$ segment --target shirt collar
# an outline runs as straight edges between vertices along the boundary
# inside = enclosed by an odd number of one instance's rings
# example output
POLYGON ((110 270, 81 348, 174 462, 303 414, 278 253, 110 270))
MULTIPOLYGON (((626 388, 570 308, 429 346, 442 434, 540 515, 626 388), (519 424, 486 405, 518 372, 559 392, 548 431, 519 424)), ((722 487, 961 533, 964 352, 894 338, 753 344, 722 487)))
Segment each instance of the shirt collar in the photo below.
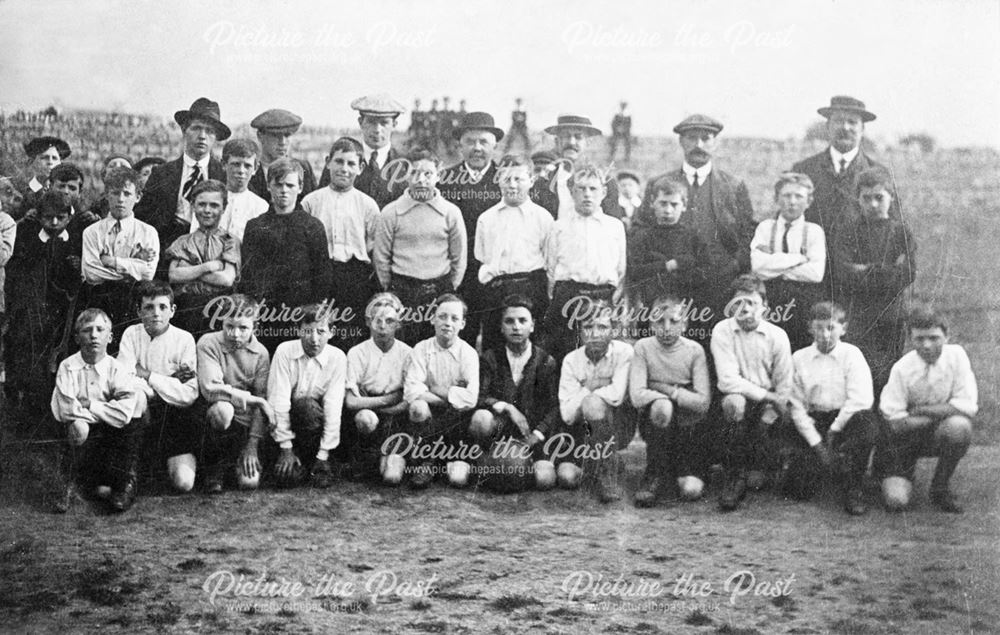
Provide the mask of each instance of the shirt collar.
POLYGON ((31 180, 29 181, 28 186, 33 192, 37 192, 45 188, 44 187, 43 184, 36 179, 38 178, 33 176, 31 180))
POLYGON ((441 204, 444 200, 437 188, 435 188, 433 197, 427 201, 418 201, 412 198, 407 189, 400 198, 403 204, 403 208, 398 214, 403 214, 421 205, 426 205, 444 217, 446 214, 441 204))
POLYGON ((210 159, 210 154, 208 154, 200 160, 196 161, 191 157, 185 153, 183 155, 183 164, 185 168, 190 169, 196 164, 201 168, 203 173, 207 175, 207 171, 210 159))
POLYGON ((847 161, 847 166, 850 166, 857 155, 859 151, 860 146, 858 146, 846 153, 841 153, 831 145, 829 148, 831 159, 836 169, 838 169, 842 158, 847 161))
POLYGON ((491 164, 492 163, 488 163, 485 167, 480 170, 475 170, 470 167, 467 162, 463 162, 462 167, 470 176, 471 179, 474 184, 479 182, 490 168, 491 164))
POLYGON ((363 161, 368 161, 373 151, 377 152, 378 163, 380 168, 384 168, 388 160, 388 156, 391 149, 391 143, 381 148, 377 149, 369 147, 366 143, 362 142, 364 153, 363 161))
POLYGON ((105 233, 109 233, 117 221, 120 222, 121 231, 131 230, 134 227, 136 220, 133 214, 128 217, 120 220, 116 219, 110 214, 100 222, 105 222, 105 233))
POLYGON ((704 183, 706 178, 711 174, 713 165, 711 161, 708 162, 704 165, 697 169, 691 166, 685 161, 683 164, 682 169, 685 176, 689 181, 693 180, 695 174, 698 174, 699 185, 704 183))
MULTIPOLYGON (((92 366, 100 378, 107 378, 110 373, 114 358, 106 354, 104 358, 92 366)), ((68 359, 72 360, 71 366, 73 370, 81 371, 90 365, 83 359, 82 354, 78 353, 68 359)))
POLYGON ((766 320, 761 319, 754 330, 749 332, 745 331, 739 324, 735 317, 731 318, 728 318, 732 320, 732 328, 734 332, 760 333, 765 334, 764 328, 767 323, 766 320))
POLYGON ((813 359, 823 357, 838 357, 840 352, 844 347, 839 343, 828 353, 822 353, 814 342, 809 348, 811 352, 811 356, 813 359))
POLYGON ((457 338, 455 342, 448 348, 442 347, 435 336, 431 338, 432 342, 432 346, 435 352, 442 352, 451 355, 456 361, 459 357, 459 351, 461 340, 457 338))
POLYGON ((330 361, 331 355, 331 346, 326 345, 315 358, 310 358, 306 353, 300 341, 296 341, 293 358, 298 359, 315 359, 319 364, 321 368, 325 368, 330 361))
MULTIPOLYGON (((50 236, 44 229, 40 229, 38 236, 42 243, 46 243, 50 240, 50 236)), ((65 242, 69 240, 69 236, 68 231, 64 229, 64 230, 57 235, 60 240, 65 242)))
POLYGON ((804 215, 799 216, 799 217, 792 221, 786 221, 779 213, 777 219, 782 227, 786 224, 790 225, 793 227, 797 227, 805 223, 804 215))

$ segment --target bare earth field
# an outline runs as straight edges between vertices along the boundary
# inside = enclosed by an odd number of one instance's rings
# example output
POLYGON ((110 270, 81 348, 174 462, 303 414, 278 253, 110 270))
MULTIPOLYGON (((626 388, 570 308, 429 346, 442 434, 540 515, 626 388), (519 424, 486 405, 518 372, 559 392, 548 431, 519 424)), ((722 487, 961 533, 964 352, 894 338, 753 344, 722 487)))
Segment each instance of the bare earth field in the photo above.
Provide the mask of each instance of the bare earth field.
MULTIPOLYGON (((979 381, 981 411, 976 423, 976 442, 952 482, 967 512, 957 517, 933 511, 926 499, 930 462, 922 462, 913 511, 891 516, 876 506, 860 520, 846 516, 831 495, 809 504, 791 503, 768 493, 753 495, 739 511, 725 516, 716 511, 714 491, 701 503, 637 511, 628 501, 602 508, 585 493, 539 492, 508 496, 436 486, 424 493, 344 483, 331 490, 228 492, 221 497, 146 495, 124 516, 106 516, 97 504, 83 503, 64 516, 51 515, 40 502, 52 476, 39 448, 8 444, 0 455, 0 632, 228 632, 265 633, 353 632, 868 633, 1000 633, 1000 528, 996 468, 1000 461, 998 426, 1000 279, 995 250, 1000 240, 1000 157, 991 150, 947 150, 924 156, 896 150, 877 157, 896 172, 905 216, 918 240, 916 298, 932 301, 953 319, 952 339, 967 348, 979 381)), ((723 137, 717 165, 746 179, 760 218, 772 211, 771 184, 796 160, 820 150, 795 143, 731 141, 723 137)), ((631 168, 652 176, 679 164, 675 140, 642 139, 631 168)), ((641 443, 627 450, 627 491, 634 490, 644 461, 641 443)), ((322 153, 330 139, 313 143, 322 153)))
MULTIPOLYGON (((1000 450, 975 446, 956 476, 957 490, 968 511, 957 517, 931 509, 922 488, 912 511, 892 516, 877 507, 860 520, 846 516, 831 495, 802 505, 765 493, 752 495, 737 513, 722 515, 713 500, 641 511, 624 502, 603 508, 583 492, 538 492, 504 496, 436 485, 424 493, 345 483, 331 490, 228 492, 217 498, 163 495, 142 497, 129 514, 109 517, 95 503, 81 503, 65 516, 53 516, 39 505, 36 486, 5 486, 0 509, 0 618, 4 632, 241 632, 252 633, 371 632, 848 633, 987 633, 1000 631, 1000 550, 995 468, 1000 450)), ((626 485, 635 488, 645 451, 639 442, 627 449, 626 485)), ((924 461, 917 482, 925 489, 931 464, 924 461)))

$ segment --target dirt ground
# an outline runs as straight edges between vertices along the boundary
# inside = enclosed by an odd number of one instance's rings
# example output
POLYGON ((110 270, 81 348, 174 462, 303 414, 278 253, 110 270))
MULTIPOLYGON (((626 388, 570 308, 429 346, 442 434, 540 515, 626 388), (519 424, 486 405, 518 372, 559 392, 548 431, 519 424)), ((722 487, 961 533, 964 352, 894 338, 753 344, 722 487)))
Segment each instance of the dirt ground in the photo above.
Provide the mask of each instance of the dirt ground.
MULTIPOLYGON (((769 493, 753 494, 739 511, 724 516, 716 510, 714 495, 698 503, 638 511, 627 500, 604 508, 582 492, 539 492, 502 496, 473 489, 460 491, 436 484, 426 492, 344 483, 331 490, 228 492, 219 497, 163 495, 143 496, 125 516, 108 516, 97 503, 81 503, 64 516, 50 514, 37 500, 45 475, 28 451, 9 458, 0 499, 0 632, 184 633, 188 632, 303 633, 631 632, 646 633, 1000 633, 1000 529, 995 467, 1000 461, 1000 448, 977 445, 960 466, 954 484, 968 511, 959 517, 936 512, 926 500, 930 461, 921 462, 915 507, 909 512, 891 516, 876 506, 865 518, 849 518, 830 495, 807 504, 788 502, 769 493), (11 465, 29 480, 11 479, 11 465)), ((645 451, 640 442, 626 450, 626 487, 634 490, 645 451)))

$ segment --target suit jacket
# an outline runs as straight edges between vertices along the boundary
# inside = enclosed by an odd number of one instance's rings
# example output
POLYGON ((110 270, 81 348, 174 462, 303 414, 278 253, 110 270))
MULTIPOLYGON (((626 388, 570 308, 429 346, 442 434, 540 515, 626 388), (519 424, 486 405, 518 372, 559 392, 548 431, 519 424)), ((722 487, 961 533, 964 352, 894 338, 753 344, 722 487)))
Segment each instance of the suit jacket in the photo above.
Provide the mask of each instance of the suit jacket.
MULTIPOLYGON (((257 171, 253 174, 248 184, 248 190, 249 190, 263 199, 270 205, 271 201, 270 193, 267 186, 264 168, 260 166, 257 171)), ((303 168, 302 190, 299 195, 297 201, 300 204, 304 196, 316 189, 316 181, 313 169, 307 161, 295 158, 294 160, 303 168)))
MULTIPOLYGON (((752 206, 747 187, 743 181, 713 165, 712 171, 697 191, 689 194, 688 208, 679 221, 694 230, 705 246, 705 261, 703 267, 708 283, 720 296, 728 296, 728 285, 736 275, 750 271, 750 245, 756 226, 752 206)), ((678 168, 671 172, 654 178, 649 181, 642 204, 636 214, 637 218, 653 219, 653 211, 649 207, 653 198, 651 190, 656 181, 663 177, 669 177, 676 181, 687 182, 682 169, 678 168)))
POLYGON ((475 183, 470 182, 469 173, 464 162, 444 169, 440 174, 438 188, 444 198, 457 206, 462 214, 468 239, 468 264, 463 285, 471 283, 475 285, 478 280, 478 266, 473 266, 474 260, 475 233, 477 222, 482 213, 502 200, 502 196, 497 179, 497 165, 491 161, 480 180, 475 183))
MULTIPOLYGON (((147 182, 141 198, 135 207, 134 213, 137 219, 153 226, 159 232, 163 227, 171 225, 176 214, 183 170, 183 156, 154 168, 147 182)), ((213 156, 209 160, 208 178, 225 182, 226 178, 222 164, 213 156)), ((161 233, 161 243, 163 238, 161 233)))
POLYGON ((542 348, 533 343, 531 356, 525 366, 520 384, 514 384, 505 348, 485 351, 480 364, 480 381, 479 408, 490 409, 498 400, 513 404, 527 419, 533 430, 537 430, 547 437, 556 430, 560 422, 559 415, 558 392, 559 370, 554 359, 542 348))
MULTIPOLYGON (((381 211, 388 203, 398 199, 406 189, 405 174, 402 164, 397 163, 399 174, 392 173, 393 178, 397 179, 391 190, 387 179, 383 178, 382 173, 386 166, 379 166, 379 170, 372 169, 367 160, 363 156, 361 173, 356 179, 354 187, 374 199, 381 211)), ((319 184, 320 188, 329 185, 330 177, 328 169, 324 167, 319 184)), ((389 149, 387 164, 401 158, 399 153, 393 148, 389 149)))

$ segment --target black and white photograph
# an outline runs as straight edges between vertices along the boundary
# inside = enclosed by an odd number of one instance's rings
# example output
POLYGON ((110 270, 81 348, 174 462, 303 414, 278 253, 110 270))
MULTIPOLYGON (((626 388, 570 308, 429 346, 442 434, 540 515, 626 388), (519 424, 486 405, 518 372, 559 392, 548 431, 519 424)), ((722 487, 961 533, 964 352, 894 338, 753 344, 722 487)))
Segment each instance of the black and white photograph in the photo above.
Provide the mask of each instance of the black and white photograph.
POLYGON ((626 0, 622 2, 219 0, 0 0, 0 370, 0 633, 321 633, 972 634, 1000 632, 1000 425, 1000 125, 1000 2, 993 0, 626 0))

